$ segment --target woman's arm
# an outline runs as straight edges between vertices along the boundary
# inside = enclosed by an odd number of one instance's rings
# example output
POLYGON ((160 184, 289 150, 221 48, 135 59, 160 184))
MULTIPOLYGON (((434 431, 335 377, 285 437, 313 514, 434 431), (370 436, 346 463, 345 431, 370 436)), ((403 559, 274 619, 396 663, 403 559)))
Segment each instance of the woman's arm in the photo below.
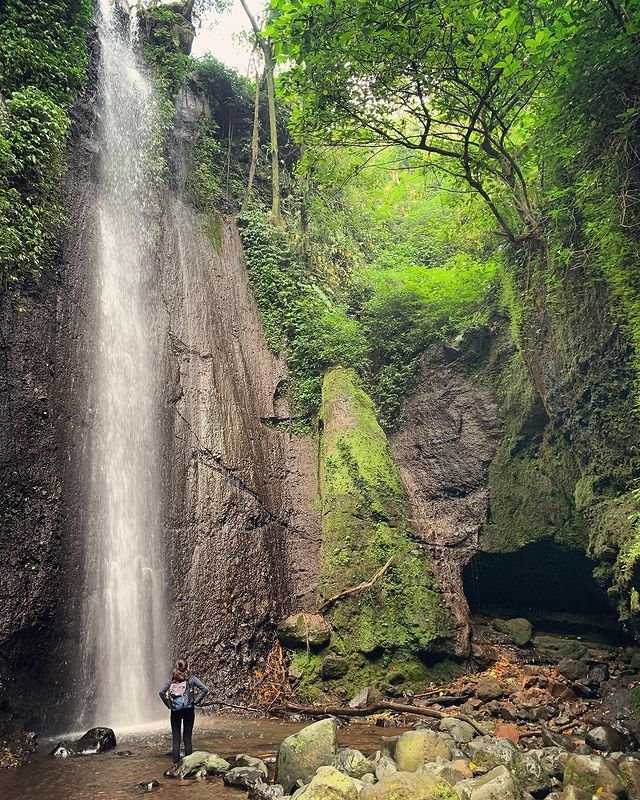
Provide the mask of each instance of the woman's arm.
POLYGON ((209 691, 208 687, 201 682, 197 677, 191 675, 191 680, 194 686, 198 689, 200 693, 197 699, 194 699, 194 705, 200 705, 204 698, 208 695, 209 691))
POLYGON ((159 690, 159 695, 163 703, 169 708, 171 708, 171 705, 167 697, 167 693, 169 689, 170 685, 170 680, 159 690))

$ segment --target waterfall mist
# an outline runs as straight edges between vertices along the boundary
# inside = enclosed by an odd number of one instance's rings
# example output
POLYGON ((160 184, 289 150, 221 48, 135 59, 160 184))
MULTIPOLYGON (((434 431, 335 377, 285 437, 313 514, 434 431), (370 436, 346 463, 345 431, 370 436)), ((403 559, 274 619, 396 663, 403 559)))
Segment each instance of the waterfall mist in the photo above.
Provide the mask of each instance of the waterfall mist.
POLYGON ((128 26, 109 0, 100 0, 98 27, 102 56, 99 79, 100 117, 100 171, 98 179, 96 261, 94 266, 97 310, 91 404, 94 417, 90 434, 90 506, 85 557, 85 609, 81 644, 84 686, 95 687, 95 695, 82 714, 83 720, 121 728, 149 722, 161 715, 156 689, 167 669, 165 584, 162 524, 160 442, 162 409, 159 383, 160 341, 157 320, 157 278, 154 274, 154 201, 148 166, 157 118, 153 89, 137 63, 135 52, 136 24, 134 12, 128 26))

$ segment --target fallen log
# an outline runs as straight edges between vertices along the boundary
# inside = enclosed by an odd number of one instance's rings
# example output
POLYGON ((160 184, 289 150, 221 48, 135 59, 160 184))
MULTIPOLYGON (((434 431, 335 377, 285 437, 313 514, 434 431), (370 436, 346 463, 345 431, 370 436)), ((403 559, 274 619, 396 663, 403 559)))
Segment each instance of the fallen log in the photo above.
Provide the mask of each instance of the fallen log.
POLYGON ((272 708, 272 712, 285 711, 303 714, 307 716, 365 717, 374 715, 380 711, 388 710, 394 712, 441 719, 451 716, 468 723, 481 735, 485 735, 486 731, 471 718, 466 715, 460 714, 448 715, 433 709, 387 701, 381 701, 372 705, 360 708, 354 708, 338 706, 303 705, 289 702, 279 706, 272 708))

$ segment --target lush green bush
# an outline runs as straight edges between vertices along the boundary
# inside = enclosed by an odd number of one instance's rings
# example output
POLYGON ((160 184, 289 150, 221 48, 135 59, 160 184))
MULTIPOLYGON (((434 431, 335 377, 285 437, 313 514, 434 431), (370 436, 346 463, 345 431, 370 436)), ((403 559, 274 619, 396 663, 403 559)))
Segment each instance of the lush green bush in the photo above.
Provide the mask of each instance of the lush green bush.
POLYGON ((321 381, 324 371, 333 366, 354 367, 362 373, 366 367, 366 342, 356 321, 348 318, 343 307, 330 301, 318 285, 311 280, 302 263, 292 249, 285 231, 272 225, 262 210, 254 209, 246 212, 238 219, 255 296, 261 312, 268 344, 274 351, 286 353, 290 376, 290 396, 293 416, 306 425, 319 410, 321 381))
POLYGON ((7 0, 0 7, 0 283, 5 284, 30 276, 35 277, 53 264, 57 250, 57 232, 64 218, 58 183, 64 166, 64 155, 70 124, 68 109, 82 86, 87 66, 86 34, 92 11, 91 0, 46 0, 36 3, 25 0, 7 0))

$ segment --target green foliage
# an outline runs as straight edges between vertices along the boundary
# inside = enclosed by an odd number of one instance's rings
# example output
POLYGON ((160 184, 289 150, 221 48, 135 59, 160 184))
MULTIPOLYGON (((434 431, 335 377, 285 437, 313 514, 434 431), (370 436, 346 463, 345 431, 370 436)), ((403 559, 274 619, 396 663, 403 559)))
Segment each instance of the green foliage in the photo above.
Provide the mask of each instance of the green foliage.
POLYGON ((7 0, 0 8, 0 283, 16 282, 29 276, 34 277, 53 265, 57 251, 57 233, 64 219, 58 184, 64 167, 64 155, 70 124, 68 109, 82 86, 87 66, 86 34, 92 11, 91 0, 45 0, 36 4, 22 0, 7 0))
POLYGON ((212 207, 217 208, 222 198, 222 188, 220 182, 224 154, 223 149, 218 137, 218 132, 214 123, 208 120, 201 120, 197 134, 197 140, 192 152, 191 163, 186 185, 187 190, 196 208, 202 211, 206 211, 212 207))
POLYGON ((290 393, 293 415, 304 423, 310 420, 319 408, 321 377, 327 368, 338 365, 363 369, 366 363, 366 343, 356 322, 347 317, 344 308, 332 302, 306 272, 304 267, 293 251, 284 231, 270 224, 262 211, 255 209, 246 212, 238 219, 255 296, 262 315, 267 342, 274 352, 286 352, 291 382, 290 393))
POLYGON ((447 260, 442 267, 427 268, 418 266, 383 270, 366 270, 365 275, 373 290, 372 296, 364 305, 361 317, 370 347, 372 361, 376 374, 374 393, 382 424, 386 427, 394 427, 398 423, 403 399, 413 386, 418 374, 420 356, 429 345, 439 340, 446 340, 472 326, 488 322, 491 306, 487 299, 499 266, 496 258, 479 263, 466 254, 459 253, 447 260))

